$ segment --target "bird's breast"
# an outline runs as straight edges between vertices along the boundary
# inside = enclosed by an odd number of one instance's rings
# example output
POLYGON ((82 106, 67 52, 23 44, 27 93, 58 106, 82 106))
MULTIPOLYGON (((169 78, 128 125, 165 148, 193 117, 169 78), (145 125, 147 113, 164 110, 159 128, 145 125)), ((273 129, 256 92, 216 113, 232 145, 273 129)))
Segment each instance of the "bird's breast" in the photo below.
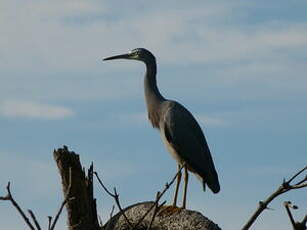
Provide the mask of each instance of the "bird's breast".
POLYGON ((163 125, 161 125, 159 129, 160 131, 161 138, 166 147, 166 148, 171 155, 178 163, 182 164, 183 162, 183 160, 167 139, 165 135, 165 131, 163 125))

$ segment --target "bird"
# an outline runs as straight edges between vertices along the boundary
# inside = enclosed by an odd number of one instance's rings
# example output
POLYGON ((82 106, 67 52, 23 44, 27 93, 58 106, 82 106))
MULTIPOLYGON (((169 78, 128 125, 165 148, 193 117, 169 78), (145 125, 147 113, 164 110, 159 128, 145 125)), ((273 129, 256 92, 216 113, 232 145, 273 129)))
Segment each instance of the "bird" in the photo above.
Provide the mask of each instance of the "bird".
POLYGON ((207 185, 214 194, 220 192, 220 185, 217 172, 214 165, 210 150, 203 132, 200 126, 190 111, 186 109, 183 105, 176 101, 167 99, 162 96, 158 88, 156 76, 157 72, 157 64, 155 56, 148 50, 144 48, 136 48, 124 54, 109 57, 102 59, 105 61, 117 59, 125 59, 141 61, 145 64, 146 68, 144 82, 145 99, 148 113, 148 118, 154 128, 158 129, 165 145, 167 149, 177 162, 178 171, 176 185, 172 207, 177 207, 177 197, 182 175, 181 169, 184 168, 184 191, 181 209, 186 209, 186 202, 189 171, 195 174, 201 180, 204 192, 207 185))

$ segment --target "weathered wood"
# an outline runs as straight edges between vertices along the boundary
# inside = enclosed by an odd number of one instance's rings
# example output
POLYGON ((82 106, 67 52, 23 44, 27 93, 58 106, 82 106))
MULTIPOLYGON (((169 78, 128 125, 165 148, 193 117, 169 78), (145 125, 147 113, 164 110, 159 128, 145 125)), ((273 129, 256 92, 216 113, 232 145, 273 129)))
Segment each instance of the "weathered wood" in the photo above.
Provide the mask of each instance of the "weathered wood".
POLYGON ((93 196, 93 167, 92 165, 88 171, 88 175, 86 177, 84 170, 81 165, 79 155, 73 152, 69 151, 67 147, 65 146, 54 151, 53 155, 58 167, 62 180, 62 186, 64 195, 66 194, 70 183, 71 185, 70 197, 72 197, 75 199, 70 200, 66 205, 68 216, 68 225, 70 230, 96 230, 100 229, 97 218, 96 205, 96 201, 93 196), (70 175, 70 169, 72 181, 69 181, 70 175))

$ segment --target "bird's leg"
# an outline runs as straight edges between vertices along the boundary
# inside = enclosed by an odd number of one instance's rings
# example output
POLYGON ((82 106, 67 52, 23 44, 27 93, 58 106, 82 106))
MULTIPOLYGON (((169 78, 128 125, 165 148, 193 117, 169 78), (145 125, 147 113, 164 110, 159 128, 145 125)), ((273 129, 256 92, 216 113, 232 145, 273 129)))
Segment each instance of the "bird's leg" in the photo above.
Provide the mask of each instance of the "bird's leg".
POLYGON ((182 173, 181 171, 182 167, 178 162, 177 181, 175 191, 173 203, 173 205, 169 206, 165 206, 159 213, 158 215, 161 216, 169 216, 176 212, 180 211, 182 209, 177 207, 177 199, 180 185, 181 181, 182 173))
POLYGON ((178 171, 177 180, 175 192, 173 204, 174 207, 176 207, 177 202, 177 198, 180 184, 181 180, 181 176, 182 176, 180 164, 176 165, 178 166, 178 171))
POLYGON ((188 170, 186 165, 184 168, 184 183, 185 181, 184 187, 183 202, 182 208, 185 209, 186 207, 186 200, 187 190, 188 182, 188 178, 189 174, 188 176, 188 170))

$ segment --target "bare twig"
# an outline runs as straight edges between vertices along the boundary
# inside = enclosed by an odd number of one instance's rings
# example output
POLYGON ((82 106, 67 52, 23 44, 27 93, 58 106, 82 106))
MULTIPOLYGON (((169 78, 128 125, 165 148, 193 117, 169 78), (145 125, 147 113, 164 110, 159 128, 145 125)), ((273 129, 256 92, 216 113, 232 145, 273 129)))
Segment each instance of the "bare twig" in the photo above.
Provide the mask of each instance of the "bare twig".
MULTIPOLYGON (((307 166, 306 166, 300 170, 289 179, 287 183, 289 184, 299 175, 307 169, 307 166)), ((305 179, 306 181, 306 176, 305 179)))
POLYGON ((11 193, 10 188, 10 182, 8 182, 8 184, 6 188, 8 193, 5 197, 0 197, 0 200, 9 200, 18 211, 23 218, 26 223, 31 230, 35 230, 34 226, 31 223, 29 219, 25 214, 18 204, 14 199, 11 193))
POLYGON ((48 230, 51 230, 51 226, 52 216, 48 216, 48 230))
POLYGON ((157 211, 158 211, 159 203, 158 203, 160 192, 157 192, 156 197, 155 203, 154 203, 155 205, 153 214, 150 222, 148 226, 147 230, 150 230, 156 215, 157 211))
MULTIPOLYGON (((32 210, 28 210, 29 213, 35 225, 35 227, 33 226, 29 219, 14 199, 11 193, 10 188, 10 182, 8 182, 7 188, 8 194, 4 197, 0 197, 0 200, 7 200, 11 201, 13 205, 18 211, 21 215, 31 230, 35 230, 35 228, 36 227, 37 230, 41 230, 40 224, 38 223, 37 219, 32 210)), ((69 197, 71 190, 71 186, 72 176, 71 169, 70 167, 69 174, 69 186, 64 200, 61 205, 61 206, 56 215, 53 222, 52 221, 52 217, 50 216, 48 216, 48 230, 54 230, 56 224, 65 204, 73 198, 69 198, 69 197)))
POLYGON ((147 229, 148 230, 152 229, 151 228, 157 213, 158 213, 158 211, 160 208, 161 207, 166 203, 166 201, 162 202, 163 203, 159 205, 159 202, 158 204, 160 197, 159 199, 160 193, 161 192, 157 192, 156 196, 155 207, 150 223, 147 229))
MULTIPOLYGON (((114 210, 115 208, 114 204, 112 207, 111 213, 110 211, 110 216, 109 220, 110 220, 112 219, 114 210)), ((106 227, 105 226, 105 230, 108 230, 110 226, 111 221, 109 221, 106 227)), ((102 227, 102 222, 101 225, 102 227)))
MULTIPOLYGON (((169 183, 166 183, 164 188, 162 192, 158 192, 156 196, 156 200, 154 203, 145 213, 134 226, 131 223, 125 213, 120 204, 119 198, 119 194, 117 192, 115 187, 114 189, 114 193, 110 192, 106 186, 104 185, 99 176, 97 172, 94 172, 95 175, 99 183, 105 192, 112 197, 113 197, 120 211, 121 215, 123 215, 130 228, 133 230, 135 230, 144 219, 150 212, 152 209, 156 207, 156 208, 154 212, 154 216, 153 216, 151 221, 152 223, 154 219, 157 211, 160 210, 158 209, 166 203, 164 202, 160 205, 158 204, 161 198, 174 182, 178 176, 185 165, 184 163, 179 169, 178 171, 169 183)), ((152 224, 151 222, 150 227, 152 224)))
POLYGON ((307 181, 307 175, 305 175, 305 177, 300 181, 295 184, 296 185, 303 184, 304 181, 307 181))
POLYGON ((148 230, 150 230, 154 221, 155 218, 157 214, 161 207, 165 205, 166 201, 164 201, 159 205, 155 206, 155 209, 149 225, 147 229, 148 230))
POLYGON ((298 189, 305 187, 307 187, 307 179, 306 175, 303 179, 296 183, 292 185, 290 183, 301 174, 305 171, 307 170, 307 166, 304 167, 304 168, 300 170, 295 174, 288 180, 284 180, 283 182, 276 191, 269 196, 266 200, 262 201, 259 202, 259 205, 257 209, 252 215, 245 225, 243 226, 242 230, 248 230, 262 212, 266 209, 267 209, 269 203, 278 196, 291 190, 298 189))
POLYGON ((117 205, 120 211, 123 215, 130 227, 132 227, 132 225, 128 218, 127 217, 125 213, 120 204, 119 198, 119 194, 117 192, 115 186, 114 188, 114 198, 117 205))
POLYGON ((291 205, 293 204, 289 201, 285 201, 287 202, 284 202, 284 207, 285 207, 291 223, 294 230, 306 230, 307 214, 302 221, 303 222, 296 222, 294 219, 290 209, 292 208, 293 209, 297 209, 299 208, 295 205, 291 205))
POLYGON ((186 166, 183 163, 175 175, 169 183, 166 183, 164 188, 162 192, 158 192, 157 194, 156 201, 154 203, 147 211, 140 220, 136 223, 132 229, 133 230, 137 228, 137 227, 144 219, 150 212, 158 203, 159 201, 165 193, 175 181, 178 176, 181 173, 182 169, 186 166))
POLYGON ((106 187, 102 182, 100 178, 99 177, 97 172, 94 172, 95 175, 98 180, 100 185, 102 186, 106 193, 113 197, 114 196, 106 187))
POLYGON ((100 178, 99 177, 97 172, 94 172, 95 175, 98 180, 99 183, 107 194, 108 194, 112 197, 113 197, 115 201, 118 208, 119 208, 120 212, 124 217, 126 221, 130 227, 133 227, 131 223, 127 217, 125 213, 120 204, 119 198, 119 194, 117 192, 115 186, 114 189, 114 194, 110 192, 102 182, 100 178))
POLYGON ((34 214, 32 210, 28 210, 29 213, 37 229, 37 230, 41 230, 41 228, 37 220, 35 215, 34 214))
MULTIPOLYGON (((72 170, 73 169, 69 168, 69 185, 67 191, 65 195, 65 197, 56 215, 53 222, 52 223, 50 228, 48 229, 53 230, 54 230, 55 226, 62 211, 66 203, 71 200, 75 198, 69 198, 71 191, 72 175, 72 170)), ((50 217, 50 221, 51 223, 51 219, 50 217)))
POLYGON ((290 210, 291 204, 291 202, 290 201, 286 201, 285 203, 284 201, 284 207, 285 207, 291 223, 293 227, 294 229, 295 227, 295 222, 292 214, 290 210))

